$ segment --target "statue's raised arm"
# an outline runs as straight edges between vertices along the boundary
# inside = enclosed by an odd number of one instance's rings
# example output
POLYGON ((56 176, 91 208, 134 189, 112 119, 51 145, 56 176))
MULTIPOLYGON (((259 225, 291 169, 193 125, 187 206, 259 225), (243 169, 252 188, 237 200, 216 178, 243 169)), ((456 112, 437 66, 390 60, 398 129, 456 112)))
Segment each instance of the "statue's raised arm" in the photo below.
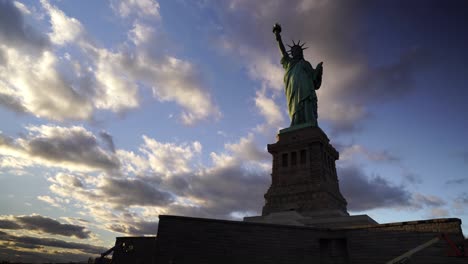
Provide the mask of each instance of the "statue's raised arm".
POLYGON ((277 23, 276 23, 273 28, 273 33, 274 33, 280 49, 282 56, 285 57, 289 56, 282 41, 280 33, 281 33, 281 26, 277 23))
POLYGON ((273 32, 275 35, 282 55, 281 62, 285 71, 284 79, 285 91, 289 114, 291 121, 291 127, 301 125, 318 126, 317 121, 318 116, 317 111, 317 97, 315 91, 320 88, 322 79, 322 63, 318 64, 315 70, 309 62, 304 59, 303 52, 307 47, 303 47, 305 43, 295 42, 293 40, 292 46, 288 45, 290 47, 289 54, 286 50, 281 38, 281 27, 278 23, 273 26, 273 32))

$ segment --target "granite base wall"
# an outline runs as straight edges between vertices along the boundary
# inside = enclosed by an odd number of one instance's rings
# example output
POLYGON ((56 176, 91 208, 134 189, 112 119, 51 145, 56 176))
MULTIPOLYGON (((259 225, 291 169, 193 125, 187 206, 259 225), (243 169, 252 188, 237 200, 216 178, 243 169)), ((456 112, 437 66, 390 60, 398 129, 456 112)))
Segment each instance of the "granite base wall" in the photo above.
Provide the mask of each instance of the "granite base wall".
MULTIPOLYGON (((433 238, 442 233, 448 234, 451 240, 457 243, 462 243, 464 239, 460 229, 461 221, 457 218, 363 226, 351 228, 331 229, 303 227, 219 220, 170 216, 161 216, 157 239, 157 246, 155 252, 155 263, 171 263, 175 264, 192 263, 273 263, 278 264, 285 263, 336 263, 373 263, 384 263, 433 238)), ((411 259, 411 263, 468 263, 468 258, 461 259, 445 256, 449 248, 445 241, 441 241, 417 254, 411 259)))
MULTIPOLYGON (((353 263, 359 264, 384 263, 432 239, 442 233, 446 234, 455 244, 463 244, 464 239, 461 229, 461 220, 454 218, 372 225, 349 228, 332 229, 220 220, 170 216, 161 216, 157 238, 153 237, 119 237, 116 241, 116 246, 113 257, 113 263, 119 264, 126 263, 168 263, 172 264, 195 263, 277 263, 320 263, 324 264, 353 263)), ((450 249, 446 241, 441 241, 414 255, 411 260, 411 264, 426 263, 468 263, 468 258, 446 257, 450 249)))

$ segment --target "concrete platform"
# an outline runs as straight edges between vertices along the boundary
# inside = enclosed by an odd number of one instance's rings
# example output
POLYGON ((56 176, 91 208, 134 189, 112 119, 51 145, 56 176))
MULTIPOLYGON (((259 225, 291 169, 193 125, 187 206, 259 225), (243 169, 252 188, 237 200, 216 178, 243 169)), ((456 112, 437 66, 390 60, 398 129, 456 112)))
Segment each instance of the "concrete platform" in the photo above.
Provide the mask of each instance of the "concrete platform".
POLYGON ((266 223, 275 224, 291 225, 300 226, 314 227, 327 228, 345 228, 368 225, 378 225, 377 222, 367 215, 342 216, 312 215, 304 215, 298 212, 294 211, 287 211, 285 212, 281 212, 273 213, 263 216, 244 217, 244 221, 247 222, 266 223))

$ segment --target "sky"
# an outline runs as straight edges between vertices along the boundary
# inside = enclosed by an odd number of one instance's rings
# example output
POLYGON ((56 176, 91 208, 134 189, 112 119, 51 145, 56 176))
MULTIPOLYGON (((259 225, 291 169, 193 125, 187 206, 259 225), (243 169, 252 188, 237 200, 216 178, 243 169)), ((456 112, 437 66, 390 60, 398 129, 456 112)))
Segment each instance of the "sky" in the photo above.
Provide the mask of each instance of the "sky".
POLYGON ((259 215, 264 202, 263 196, 271 182, 271 157, 265 145, 275 143, 278 130, 289 126, 279 52, 272 30, 273 23, 281 23, 283 40, 290 44, 293 39, 307 42, 304 57, 314 66, 323 61, 323 82, 318 94, 318 122, 340 154, 337 166, 340 188, 347 201, 350 214, 367 214, 380 223, 454 217, 461 218, 464 234, 468 235, 468 120, 468 63, 467 2, 462 0, 440 1, 372 1, 280 0, 260 1, 238 0, 120 0, 98 1, 44 0, 0 0, 0 260, 45 262, 86 260, 112 247, 117 236, 156 235, 160 214, 240 220, 245 216, 259 215))

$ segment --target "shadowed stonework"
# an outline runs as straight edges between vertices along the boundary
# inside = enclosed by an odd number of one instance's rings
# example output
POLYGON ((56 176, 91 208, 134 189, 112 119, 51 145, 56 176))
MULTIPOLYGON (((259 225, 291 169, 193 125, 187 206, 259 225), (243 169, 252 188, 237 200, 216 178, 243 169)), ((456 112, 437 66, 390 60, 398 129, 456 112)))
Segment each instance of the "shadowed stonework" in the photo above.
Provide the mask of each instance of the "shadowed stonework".
POLYGON ((313 215, 317 214, 331 216, 341 216, 348 215, 346 208, 347 203, 340 192, 335 163, 339 156, 338 152, 329 143, 329 139, 319 127, 309 127, 284 133, 278 134, 278 142, 268 145, 268 151, 273 155, 272 178, 272 184, 265 195, 266 203, 263 209, 262 215, 267 215, 274 212, 291 211, 293 210, 305 214, 313 215))

